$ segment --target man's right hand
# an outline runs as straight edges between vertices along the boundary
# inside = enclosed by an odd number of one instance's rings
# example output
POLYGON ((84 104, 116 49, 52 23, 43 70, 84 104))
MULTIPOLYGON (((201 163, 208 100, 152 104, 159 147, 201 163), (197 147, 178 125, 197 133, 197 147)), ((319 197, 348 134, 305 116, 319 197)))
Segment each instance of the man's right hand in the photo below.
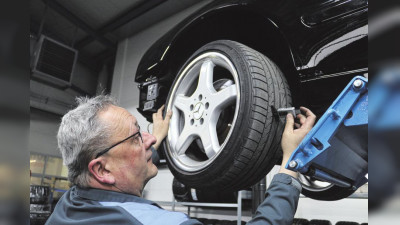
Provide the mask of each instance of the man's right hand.
POLYGON ((284 168, 289 159, 291 155, 314 125, 316 117, 310 110, 304 107, 300 107, 300 110, 306 115, 300 114, 296 115, 300 122, 300 124, 294 122, 293 116, 289 113, 286 118, 286 123, 284 131, 282 137, 281 145, 283 153, 283 157, 280 173, 286 173, 292 176, 297 178, 297 173, 287 170, 284 168), (298 129, 294 129, 295 126, 298 129))

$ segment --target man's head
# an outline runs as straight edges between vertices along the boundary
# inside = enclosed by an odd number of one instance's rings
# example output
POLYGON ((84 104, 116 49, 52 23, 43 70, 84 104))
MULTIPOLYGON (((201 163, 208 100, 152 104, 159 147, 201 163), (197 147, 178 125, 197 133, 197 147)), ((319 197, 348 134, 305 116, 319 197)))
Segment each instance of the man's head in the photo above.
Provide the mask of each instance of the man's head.
POLYGON ((143 132, 139 135, 131 136, 138 132, 139 128, 136 118, 126 110, 117 106, 114 100, 108 96, 101 95, 94 98, 82 98, 78 99, 78 106, 65 115, 62 120, 57 137, 58 141, 58 145, 63 157, 64 163, 68 167, 69 173, 69 179, 72 183, 81 187, 91 187, 124 192, 132 194, 141 195, 141 192, 146 182, 157 174, 157 169, 151 160, 151 153, 150 146, 156 142, 155 137, 147 133, 143 132), (130 136, 132 137, 116 145, 114 145, 130 136), (105 153, 97 157, 100 152, 105 153), (109 151, 103 152, 109 148, 109 151))

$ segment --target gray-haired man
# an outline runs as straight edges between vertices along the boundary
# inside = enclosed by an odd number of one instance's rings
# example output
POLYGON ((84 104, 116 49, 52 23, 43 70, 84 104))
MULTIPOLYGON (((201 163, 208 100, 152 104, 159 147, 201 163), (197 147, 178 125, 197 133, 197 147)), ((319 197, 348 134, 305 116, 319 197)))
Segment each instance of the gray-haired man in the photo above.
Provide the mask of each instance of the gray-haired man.
MULTIPOLYGON (((157 174, 157 168, 153 163, 152 157, 158 155, 154 149, 158 147, 167 134, 171 112, 167 113, 164 120, 162 116, 163 106, 153 116, 153 135, 141 131, 136 118, 126 110, 120 107, 108 96, 101 95, 94 98, 83 98, 78 101, 79 105, 64 116, 61 123, 58 134, 58 145, 63 157, 64 163, 68 168, 70 181, 74 186, 62 196, 47 224, 173 224, 201 224, 198 220, 190 219, 186 214, 178 212, 171 212, 163 209, 155 203, 141 198, 143 189, 146 183, 157 174)), ((249 224, 291 224, 297 205, 301 187, 296 179, 298 174, 287 170, 282 167, 279 174, 275 176, 266 194, 266 198, 249 224)), ((286 163, 293 151, 312 127, 315 121, 315 115, 309 110, 303 107, 306 116, 299 115, 300 123, 295 125, 299 128, 294 130, 294 118, 289 114, 282 139, 283 159, 282 166, 286 163)))

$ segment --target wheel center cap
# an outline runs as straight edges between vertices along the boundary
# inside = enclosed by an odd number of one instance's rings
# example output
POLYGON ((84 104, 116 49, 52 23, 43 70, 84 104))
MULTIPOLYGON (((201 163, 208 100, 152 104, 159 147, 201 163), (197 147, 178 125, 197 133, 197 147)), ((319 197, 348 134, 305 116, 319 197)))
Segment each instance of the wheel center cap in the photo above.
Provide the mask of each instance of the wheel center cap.
POLYGON ((194 119, 199 120, 201 117, 202 119, 203 113, 204 115, 205 108, 203 104, 204 103, 198 102, 194 107, 193 111, 193 115, 194 119))

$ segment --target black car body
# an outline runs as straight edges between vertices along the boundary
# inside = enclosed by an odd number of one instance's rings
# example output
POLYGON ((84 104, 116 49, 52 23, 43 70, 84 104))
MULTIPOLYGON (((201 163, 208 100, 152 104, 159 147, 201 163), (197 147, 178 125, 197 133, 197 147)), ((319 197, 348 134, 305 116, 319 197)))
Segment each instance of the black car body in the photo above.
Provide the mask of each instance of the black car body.
MULTIPOLYGON (((170 170, 179 181, 192 188, 236 191, 253 185, 268 173, 275 164, 280 164, 282 156, 280 149, 280 141, 283 125, 274 115, 274 109, 305 105, 318 115, 322 115, 344 87, 356 75, 364 75, 368 73, 367 47, 368 31, 368 0, 334 0, 324 1, 300 0, 296 1, 280 0, 246 0, 242 1, 224 0, 214 0, 182 21, 151 46, 143 57, 138 67, 135 80, 140 85, 140 103, 138 111, 150 121, 153 113, 163 104, 173 112, 168 135, 163 146, 163 152, 170 170)), ((348 196, 356 190, 341 187, 326 183, 321 184, 305 176, 302 183, 304 195, 321 200, 337 200, 348 196)))
POLYGON ((368 32, 368 0, 334 0, 324 1, 302 0, 297 1, 251 0, 240 1, 226 0, 215 0, 185 19, 157 41, 144 55, 138 67, 135 79, 141 89, 139 110, 149 121, 153 112, 165 102, 169 89, 179 70, 186 60, 198 49, 205 44, 215 40, 226 39, 236 41, 257 50, 273 60, 281 69, 289 83, 292 93, 293 102, 295 106, 306 105, 318 114, 323 113, 332 101, 353 76, 368 73, 368 50, 367 46, 368 32), (149 98, 147 88, 150 83, 158 83, 157 91, 149 98), (145 102, 153 102, 145 107, 145 102))

